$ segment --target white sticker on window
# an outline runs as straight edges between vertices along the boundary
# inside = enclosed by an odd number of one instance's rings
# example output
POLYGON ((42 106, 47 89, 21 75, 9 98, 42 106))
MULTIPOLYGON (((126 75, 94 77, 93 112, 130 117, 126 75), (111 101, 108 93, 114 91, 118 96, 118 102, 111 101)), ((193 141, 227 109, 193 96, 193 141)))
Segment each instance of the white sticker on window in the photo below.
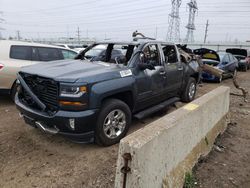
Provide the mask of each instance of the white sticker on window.
POLYGON ((132 76, 132 71, 129 69, 127 70, 120 71, 121 78, 122 77, 132 76))

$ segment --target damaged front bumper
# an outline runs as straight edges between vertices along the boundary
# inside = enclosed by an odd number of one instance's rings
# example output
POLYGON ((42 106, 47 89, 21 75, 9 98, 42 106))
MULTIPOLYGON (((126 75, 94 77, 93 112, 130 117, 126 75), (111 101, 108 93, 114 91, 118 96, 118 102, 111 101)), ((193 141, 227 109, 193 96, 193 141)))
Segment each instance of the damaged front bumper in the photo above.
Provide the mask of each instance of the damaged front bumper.
POLYGON ((58 134, 68 138, 73 141, 78 142, 85 143, 94 141, 94 131, 95 123, 97 116, 98 110, 94 109, 95 110, 87 110, 78 112, 64 111, 57 111, 53 116, 49 115, 45 112, 28 107, 19 100, 18 93, 15 97, 15 101, 17 108, 20 112, 20 115, 24 118, 25 122, 33 127, 38 128, 47 133, 52 134, 58 134), (74 125, 72 125, 72 120, 74 120, 74 125))

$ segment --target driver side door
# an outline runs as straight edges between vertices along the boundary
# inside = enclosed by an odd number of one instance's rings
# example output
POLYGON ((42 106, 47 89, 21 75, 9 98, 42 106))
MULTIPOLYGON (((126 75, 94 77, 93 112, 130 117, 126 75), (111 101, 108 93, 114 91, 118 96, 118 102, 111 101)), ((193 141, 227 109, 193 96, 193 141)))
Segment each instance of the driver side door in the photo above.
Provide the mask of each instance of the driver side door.
POLYGON ((138 74, 136 77, 138 95, 137 96, 138 107, 141 109, 146 108, 153 105, 158 103, 164 100, 164 87, 166 78, 166 74, 165 69, 162 62, 158 45, 156 44, 149 44, 144 47, 143 51, 144 55, 144 62, 142 63, 154 65, 152 70, 148 69, 143 70, 139 70, 138 74))

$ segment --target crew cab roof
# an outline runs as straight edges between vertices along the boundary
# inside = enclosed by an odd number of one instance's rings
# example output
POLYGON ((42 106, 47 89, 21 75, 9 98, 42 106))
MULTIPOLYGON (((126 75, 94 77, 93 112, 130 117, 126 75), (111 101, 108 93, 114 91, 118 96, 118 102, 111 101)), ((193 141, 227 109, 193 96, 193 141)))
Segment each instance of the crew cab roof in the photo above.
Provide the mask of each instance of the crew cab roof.
POLYGON ((141 39, 143 40, 135 41, 113 41, 111 40, 99 41, 92 44, 114 44, 129 45, 137 45, 147 43, 163 43, 165 44, 176 45, 173 43, 165 41, 153 40, 141 39))

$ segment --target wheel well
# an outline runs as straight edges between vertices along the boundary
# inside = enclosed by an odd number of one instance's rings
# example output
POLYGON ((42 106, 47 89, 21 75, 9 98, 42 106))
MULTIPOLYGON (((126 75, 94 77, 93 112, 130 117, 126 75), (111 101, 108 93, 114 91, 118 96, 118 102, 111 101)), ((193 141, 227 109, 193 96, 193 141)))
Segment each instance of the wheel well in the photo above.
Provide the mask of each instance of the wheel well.
POLYGON ((125 91, 127 92, 123 92, 112 95, 107 97, 102 100, 102 104, 105 100, 113 98, 118 99, 122 101, 128 105, 131 111, 132 111, 134 107, 134 103, 133 96, 131 91, 125 91))
POLYGON ((189 76, 192 77, 196 80, 196 83, 199 83, 200 79, 200 74, 201 73, 197 72, 189 76))
POLYGON ((17 80, 15 80, 12 85, 10 90, 10 94, 12 94, 14 86, 15 86, 17 80))

